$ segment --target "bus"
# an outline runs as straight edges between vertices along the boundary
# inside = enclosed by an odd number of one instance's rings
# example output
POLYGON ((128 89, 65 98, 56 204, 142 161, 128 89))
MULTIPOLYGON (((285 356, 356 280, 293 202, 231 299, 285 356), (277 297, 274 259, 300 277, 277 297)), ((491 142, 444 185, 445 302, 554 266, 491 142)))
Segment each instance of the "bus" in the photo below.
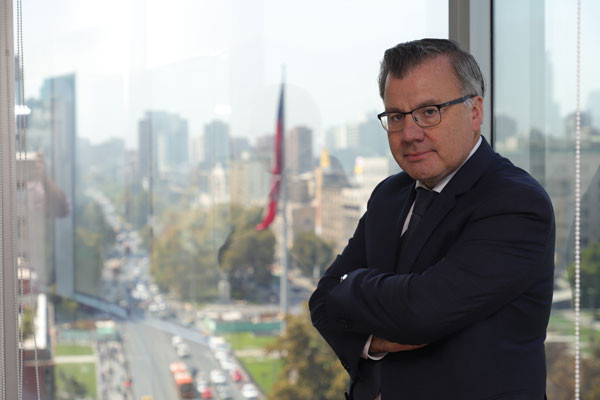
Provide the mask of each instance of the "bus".
POLYGON ((186 364, 182 362, 175 362, 170 364, 170 370, 174 379, 175 383, 177 387, 177 391, 180 398, 195 398, 196 394, 194 386, 194 382, 192 377, 187 368, 186 364))

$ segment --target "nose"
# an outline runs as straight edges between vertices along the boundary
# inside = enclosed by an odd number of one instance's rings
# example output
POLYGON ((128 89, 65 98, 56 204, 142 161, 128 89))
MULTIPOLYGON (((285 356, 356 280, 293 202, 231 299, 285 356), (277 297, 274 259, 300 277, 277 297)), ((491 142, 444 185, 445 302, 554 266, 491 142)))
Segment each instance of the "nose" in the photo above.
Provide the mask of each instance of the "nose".
POLYGON ((412 115, 405 117, 404 128, 401 132, 402 138, 403 141, 408 142, 423 140, 424 134, 424 129, 417 125, 413 119, 412 115))

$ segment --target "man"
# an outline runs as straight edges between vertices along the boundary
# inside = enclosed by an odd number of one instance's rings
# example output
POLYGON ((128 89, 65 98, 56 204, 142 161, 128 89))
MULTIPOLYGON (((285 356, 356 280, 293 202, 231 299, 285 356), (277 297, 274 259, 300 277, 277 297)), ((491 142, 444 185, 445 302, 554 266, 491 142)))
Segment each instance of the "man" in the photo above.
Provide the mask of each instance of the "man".
POLYGON ((309 303, 313 323, 338 356, 351 378, 350 393, 345 396, 356 400, 477 399, 544 399, 546 378, 544 342, 552 301, 555 231, 552 205, 544 189, 528 174, 494 152, 479 132, 483 117, 484 82, 480 70, 473 57, 451 40, 425 39, 401 44, 385 52, 378 83, 386 111, 378 116, 387 132, 391 153, 404 172, 388 177, 374 189, 367 208, 346 248, 325 273, 309 303))

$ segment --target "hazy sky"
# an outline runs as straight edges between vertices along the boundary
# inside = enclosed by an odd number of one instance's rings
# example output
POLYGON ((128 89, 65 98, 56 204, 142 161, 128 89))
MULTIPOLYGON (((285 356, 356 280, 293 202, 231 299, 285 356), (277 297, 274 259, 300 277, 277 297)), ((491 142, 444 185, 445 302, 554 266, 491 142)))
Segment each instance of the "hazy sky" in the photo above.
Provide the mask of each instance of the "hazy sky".
MULTIPOLYGON (((316 132, 317 141, 330 126, 360 121, 367 113, 374 114, 382 110, 376 82, 379 65, 384 50, 400 42, 423 37, 448 37, 448 0, 394 0, 358 1, 206 0, 107 0, 100 2, 85 0, 34 1, 24 2, 25 63, 26 97, 37 96, 43 79, 70 73, 77 75, 77 106, 78 134, 97 143, 114 136, 125 138, 129 146, 136 146, 137 122, 147 110, 162 110, 178 114, 188 120, 191 137, 201 134, 205 123, 216 117, 229 121, 234 136, 255 136, 273 131, 282 65, 286 66, 287 98, 287 127, 305 123, 316 132)), ((571 111, 575 102, 575 2, 547 0, 545 4, 545 46, 554 75, 546 94, 556 101, 561 115, 571 111)), ((595 69, 598 64, 597 42, 600 38, 600 25, 594 21, 600 14, 600 2, 583 2, 583 38, 582 101, 584 106, 590 91, 600 89, 595 69)), ((523 82, 507 79, 507 93, 520 93, 523 82)), ((505 0, 500 6, 522 7, 522 0, 505 0)), ((498 66, 516 64, 522 60, 497 59, 498 66)), ((506 31, 495 32, 509 39, 511 33, 509 25, 506 31)))
POLYGON ((380 60, 384 50, 400 42, 423 37, 448 37, 447 0, 405 1, 332 1, 308 0, 300 2, 269 0, 258 1, 246 0, 215 1, 181 0, 166 1, 148 0, 107 0, 102 2, 57 0, 50 3, 37 0, 24 3, 26 96, 37 96, 44 78, 70 73, 77 75, 78 119, 78 134, 98 142, 114 136, 127 138, 128 145, 135 145, 137 122, 146 110, 163 110, 179 114, 189 122, 191 136, 200 135, 205 123, 216 117, 228 120, 234 135, 257 135, 273 131, 282 65, 286 65, 287 98, 287 127, 305 123, 319 134, 333 125, 359 121, 368 113, 380 112, 383 106, 378 96, 376 80, 380 60))

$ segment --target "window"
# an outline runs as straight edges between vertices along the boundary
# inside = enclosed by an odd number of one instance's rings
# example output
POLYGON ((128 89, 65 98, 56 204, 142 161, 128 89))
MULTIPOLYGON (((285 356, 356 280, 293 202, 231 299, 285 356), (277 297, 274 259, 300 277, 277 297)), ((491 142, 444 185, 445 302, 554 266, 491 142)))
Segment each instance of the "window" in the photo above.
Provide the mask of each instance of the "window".
MULTIPOLYGON (((577 43, 577 3, 538 0, 528 2, 510 1, 494 2, 494 116, 495 148, 529 172, 544 185, 551 197, 555 208, 557 230, 554 304, 547 339, 548 398, 572 398, 574 383, 572 352, 574 337, 573 283, 575 230, 575 134, 577 43)), ((600 237, 597 227, 600 221, 600 193, 597 188, 600 177, 600 88, 594 68, 598 56, 593 49, 600 38, 600 32, 594 18, 600 11, 597 4, 586 2, 582 4, 581 115, 581 308, 582 397, 590 396, 598 389, 594 385, 598 376, 597 356, 598 320, 597 308, 600 304, 599 271, 600 237)))
POLYGON ((282 212, 267 231, 256 232, 270 192, 276 115, 281 82, 285 81, 285 132, 286 138, 288 246, 292 248, 303 234, 313 234, 307 241, 324 256, 311 261, 291 254, 289 312, 300 316, 317 274, 346 241, 352 220, 355 224, 373 186, 397 168, 388 154, 386 136, 375 115, 382 110, 376 82, 382 51, 398 43, 420 37, 448 37, 448 6, 445 0, 430 0, 411 7, 411 17, 399 23, 395 13, 381 11, 400 8, 397 1, 353 2, 202 2, 181 0, 167 3, 154 1, 86 3, 69 0, 57 3, 27 2, 23 13, 24 58, 16 58, 17 71, 23 61, 24 75, 16 74, 16 87, 24 86, 25 100, 18 118, 26 125, 27 153, 18 163, 30 173, 18 191, 25 211, 20 215, 22 278, 29 285, 20 301, 30 308, 36 330, 36 342, 31 329, 25 333, 24 398, 36 398, 35 346, 42 379, 41 398, 99 397, 120 392, 134 398, 173 398, 204 393, 209 386, 223 398, 229 390, 239 396, 244 386, 233 378, 224 386, 210 381, 209 374, 212 369, 228 370, 243 381, 254 380, 267 395, 281 368, 281 361, 264 356, 261 343, 279 330, 282 212), (254 333, 251 349, 239 349, 240 332, 254 333), (230 342, 219 342, 223 334, 230 342))

